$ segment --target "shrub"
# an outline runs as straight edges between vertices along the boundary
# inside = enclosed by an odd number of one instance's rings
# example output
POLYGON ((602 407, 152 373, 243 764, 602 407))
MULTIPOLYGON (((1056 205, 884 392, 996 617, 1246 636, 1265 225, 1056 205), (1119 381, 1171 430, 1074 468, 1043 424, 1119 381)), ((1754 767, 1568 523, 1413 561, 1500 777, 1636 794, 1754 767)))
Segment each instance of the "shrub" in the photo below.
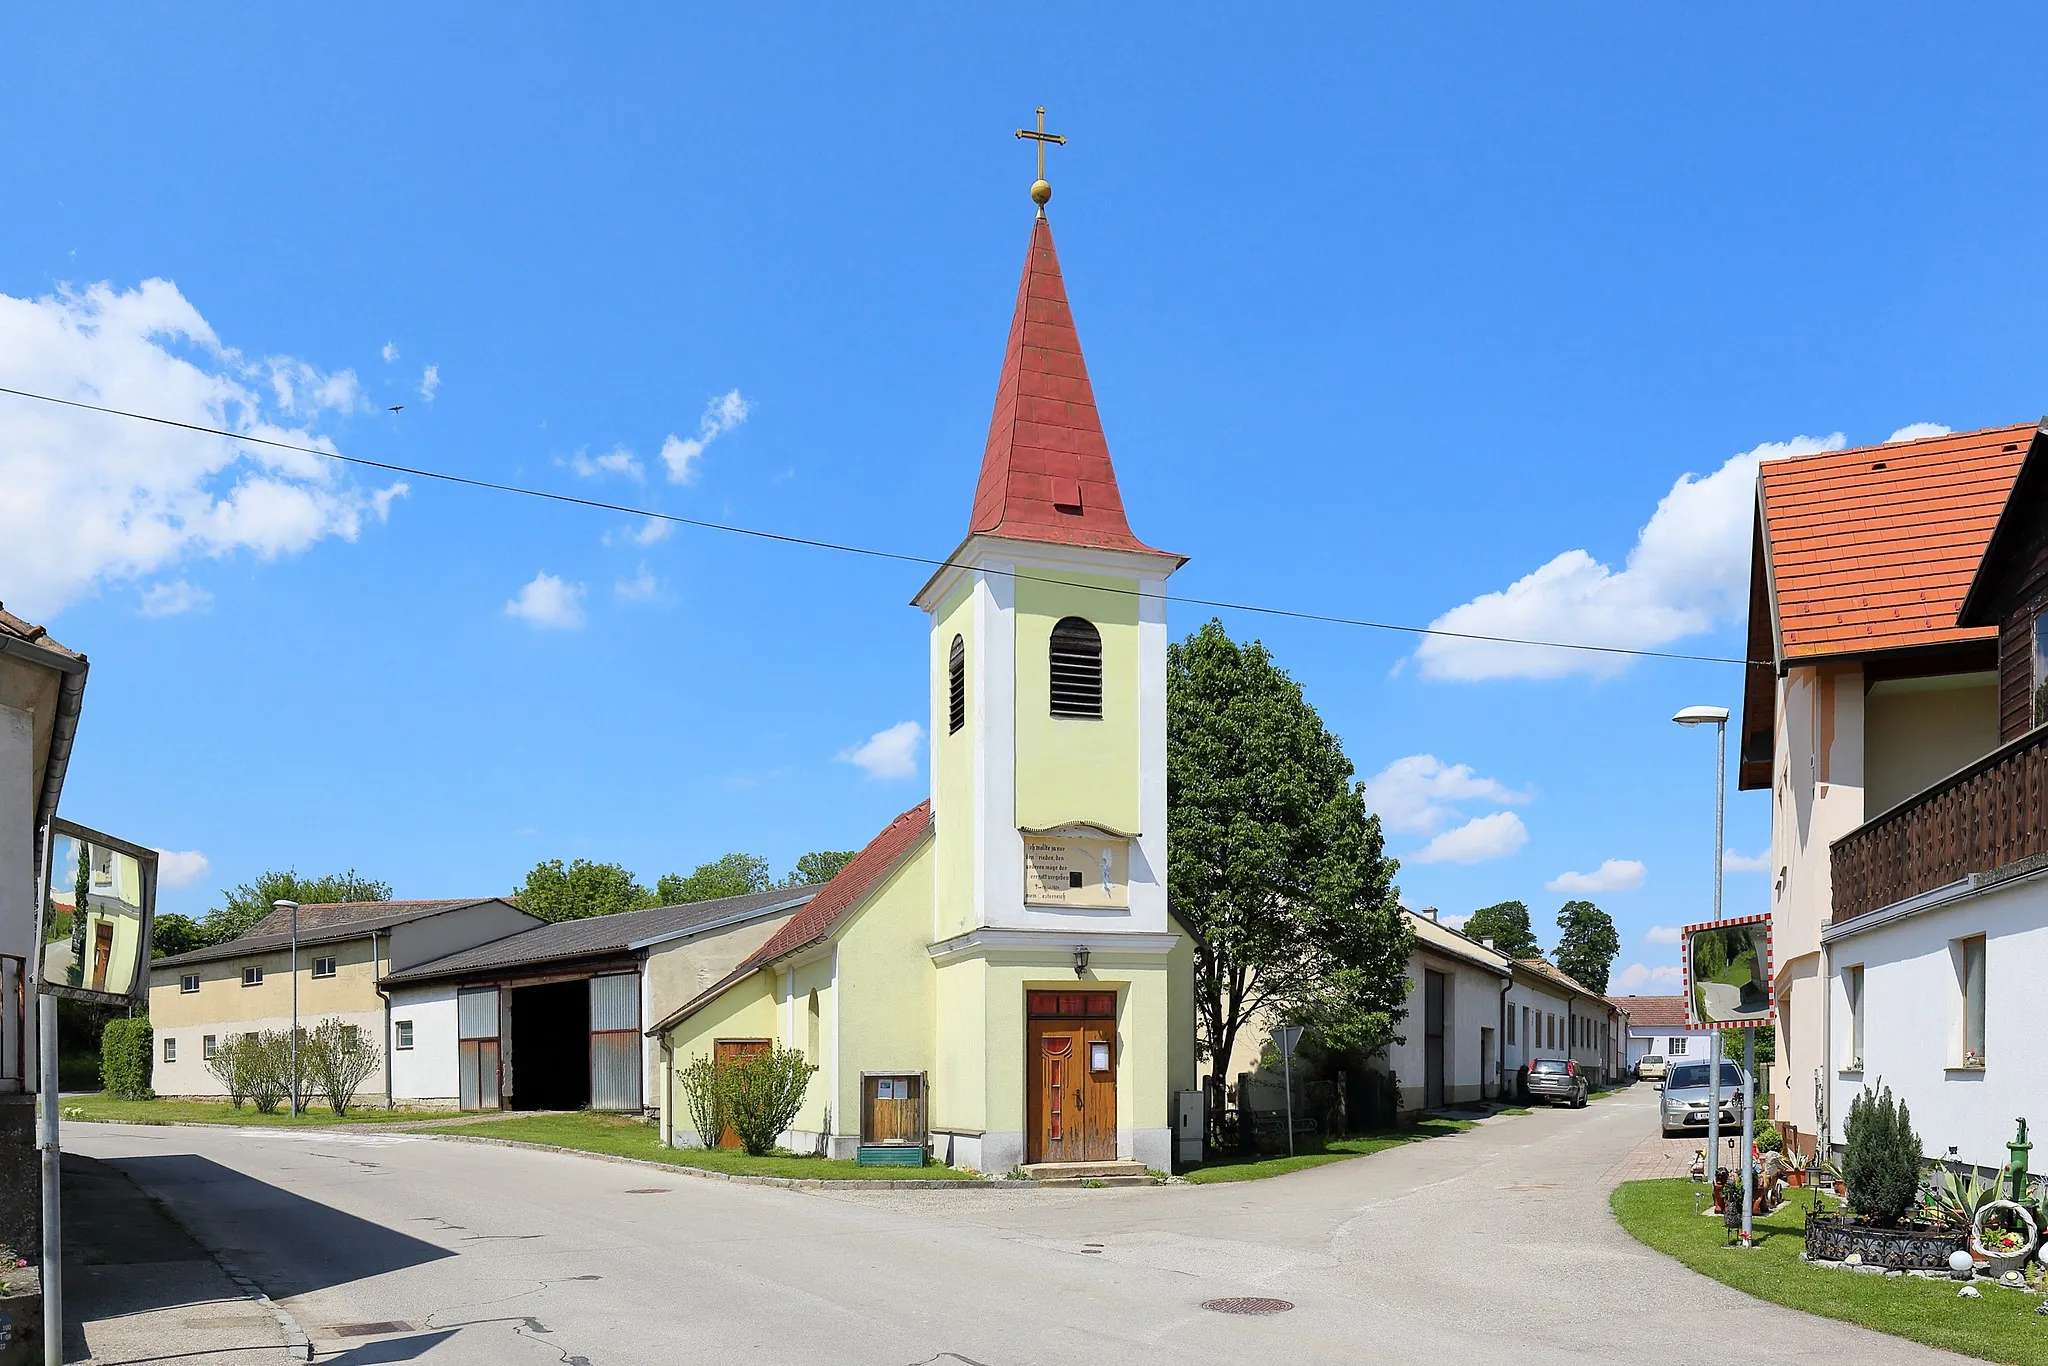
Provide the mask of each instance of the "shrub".
POLYGON ((240 1046, 247 1050, 247 1095, 259 1114, 272 1115, 291 1092, 290 1036, 287 1031, 266 1030, 240 1036, 240 1046))
POLYGON ((378 1051, 372 1047, 363 1030, 336 1017, 327 1017, 301 1039, 301 1066, 311 1090, 326 1095, 333 1113, 344 1117, 359 1087, 380 1065, 378 1051))
POLYGON ((221 1083, 233 1107, 240 1110, 251 1092, 251 1073, 255 1053, 250 1036, 229 1034, 217 1043, 214 1056, 205 1062, 206 1069, 221 1083))
POLYGON ((1755 1135, 1755 1146, 1760 1153, 1782 1152, 1784 1147, 1782 1135, 1773 1123, 1766 1121, 1755 1135))
POLYGON ((710 1055, 700 1055, 678 1070, 676 1082, 701 1146, 712 1149, 720 1144, 726 1124, 722 1077, 710 1055))
POLYGON ((1921 1140, 1912 1130, 1908 1108, 1903 1102, 1895 1102, 1888 1086, 1876 1093, 1867 1087, 1851 1103, 1846 1128, 1846 1149, 1843 1166, 1850 1204, 1857 1212, 1880 1226, 1892 1226, 1912 1207, 1919 1192, 1922 1155, 1921 1140))
POLYGON ((728 1120, 749 1155, 759 1156, 770 1152, 780 1134, 788 1129, 800 1109, 812 1075, 817 1070, 799 1049, 773 1048, 755 1057, 727 1065, 723 1070, 722 1091, 728 1120))
POLYGON ((146 1100, 155 1097, 151 1085, 153 1030, 147 1017, 115 1019, 107 1023, 102 1034, 100 1077, 102 1090, 114 1097, 125 1100, 146 1100))

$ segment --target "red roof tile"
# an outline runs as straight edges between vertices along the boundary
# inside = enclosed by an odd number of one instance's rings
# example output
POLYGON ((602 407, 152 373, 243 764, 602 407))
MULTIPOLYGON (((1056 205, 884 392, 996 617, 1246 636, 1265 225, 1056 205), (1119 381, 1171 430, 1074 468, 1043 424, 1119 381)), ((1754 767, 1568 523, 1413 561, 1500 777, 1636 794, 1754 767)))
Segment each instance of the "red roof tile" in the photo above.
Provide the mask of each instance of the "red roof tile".
POLYGON ((1681 996, 1607 996, 1609 1004, 1627 1013, 1633 1026, 1653 1028, 1691 1028, 1687 1015, 1685 998, 1681 996))
POLYGON ((781 928, 727 976, 646 1031, 649 1035, 661 1034, 756 971, 785 956, 824 939, 889 876, 932 828, 931 803, 928 799, 895 818, 781 928))
POLYGON ((970 533, 1060 545, 1105 548, 1165 555, 1138 540, 1129 527, 1067 298, 1049 225, 1040 218, 1035 222, 1011 327, 970 522, 970 533))
POLYGON ((2037 426, 2028 424, 1765 462, 1760 471, 1761 507, 1782 657, 1788 662, 1996 638, 1996 628, 1959 628, 1957 615, 2037 426))

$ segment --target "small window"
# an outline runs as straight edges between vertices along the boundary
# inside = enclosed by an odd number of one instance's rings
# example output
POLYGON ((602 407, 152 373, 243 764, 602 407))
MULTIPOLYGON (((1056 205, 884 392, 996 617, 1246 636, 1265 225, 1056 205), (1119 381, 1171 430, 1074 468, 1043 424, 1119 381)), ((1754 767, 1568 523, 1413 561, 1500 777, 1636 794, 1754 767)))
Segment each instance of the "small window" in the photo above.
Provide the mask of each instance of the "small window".
POLYGON ((167 1036, 162 1039, 162 1054, 164 1063, 175 1063, 177 1059, 177 1041, 175 1037, 167 1036))
POLYGON ((180 994, 195 994, 199 991, 200 981, 200 975, 196 973, 181 974, 180 983, 180 994))
POLYGON ((242 969, 242 986, 247 987, 260 986, 264 979, 264 969, 259 966, 250 966, 242 969))
POLYGON ((1102 650, 1099 632, 1090 622, 1078 617, 1067 617, 1058 622, 1051 633, 1049 652, 1051 688, 1050 712, 1052 716, 1084 719, 1102 719, 1102 650))
POLYGON ((1982 935, 1956 942, 1962 1012, 1963 1067, 1983 1067, 1986 1060, 1985 1024, 1986 1020, 1986 942, 1982 935))
POLYGON ((398 1051, 412 1050, 413 1046, 413 1022, 409 1020, 397 1020, 395 1024, 395 1046, 398 1051))
POLYGON ((202 1037, 202 1057, 204 1061, 212 1061, 217 1055, 217 1036, 208 1033, 202 1037))
POLYGON ((956 733, 964 727, 966 705, 965 682, 965 656, 964 639, 956 634, 950 646, 948 662, 949 732, 956 733))
POLYGON ((1667 1057, 1679 1057, 1686 1056, 1688 1052, 1688 1039, 1684 1037, 1673 1037, 1668 1040, 1667 1057))
POLYGON ((313 978, 330 978, 336 976, 336 957, 332 956, 314 958, 312 973, 313 978))
POLYGON ((1506 1043, 1511 1046, 1516 1044, 1517 1040, 1516 1029, 1516 1017, 1515 1012, 1511 1007, 1506 1014, 1506 1043))
POLYGON ((1850 1022, 1847 1057, 1843 1062, 1848 1071, 1861 1071, 1863 1064, 1865 1028, 1864 995, 1865 978, 1863 965, 1854 965, 1843 969, 1842 980, 1850 1022))
POLYGON ((2048 724, 2048 610, 2036 615, 2033 622, 2031 651, 2032 719, 2034 726, 2048 724))

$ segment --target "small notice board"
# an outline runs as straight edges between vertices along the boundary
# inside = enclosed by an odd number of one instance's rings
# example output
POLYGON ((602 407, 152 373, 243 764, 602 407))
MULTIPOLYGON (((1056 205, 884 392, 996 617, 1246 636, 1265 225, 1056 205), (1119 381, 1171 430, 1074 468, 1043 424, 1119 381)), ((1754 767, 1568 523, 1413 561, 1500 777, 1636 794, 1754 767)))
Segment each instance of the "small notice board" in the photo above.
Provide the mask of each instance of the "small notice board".
POLYGON ((1024 901, 1029 905, 1101 909, 1126 909, 1129 905, 1128 887, 1130 839, 1088 828, 1024 833, 1025 873, 1024 901))

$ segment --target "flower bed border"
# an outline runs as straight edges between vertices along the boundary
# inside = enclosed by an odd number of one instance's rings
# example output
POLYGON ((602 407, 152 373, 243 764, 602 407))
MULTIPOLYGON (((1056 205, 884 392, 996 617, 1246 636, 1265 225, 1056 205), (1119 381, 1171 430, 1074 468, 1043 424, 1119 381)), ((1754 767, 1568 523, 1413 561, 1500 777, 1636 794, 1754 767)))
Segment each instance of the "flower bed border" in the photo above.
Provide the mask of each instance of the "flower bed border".
POLYGON ((1839 1216, 1822 1216, 1810 1211, 1806 1217, 1804 1233, 1807 1257, 1814 1260, 1843 1261, 1855 1253, 1863 1264, 1895 1270, 1947 1271, 1952 1252, 1969 1250, 1967 1232, 1908 1228, 1886 1229, 1857 1223, 1839 1216))

